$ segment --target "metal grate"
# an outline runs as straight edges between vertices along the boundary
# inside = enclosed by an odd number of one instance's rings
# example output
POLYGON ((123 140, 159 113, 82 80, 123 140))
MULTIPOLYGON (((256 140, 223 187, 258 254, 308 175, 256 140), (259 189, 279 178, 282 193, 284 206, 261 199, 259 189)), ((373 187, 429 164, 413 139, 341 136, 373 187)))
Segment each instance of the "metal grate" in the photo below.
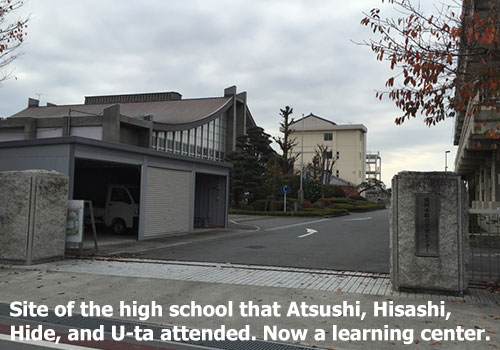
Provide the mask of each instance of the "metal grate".
POLYGON ((471 283, 477 283, 500 282, 500 210, 482 209, 470 209, 469 222, 469 233, 471 252, 471 256, 469 266, 469 279, 471 283))
MULTIPOLYGON (((125 326, 126 332, 131 332, 136 325, 141 325, 152 330, 154 334, 154 338, 159 340, 162 329, 169 328, 171 329, 172 327, 124 321, 115 319, 91 317, 84 317, 77 315, 70 317, 57 317, 53 312, 49 312, 49 316, 44 318, 22 317, 15 318, 22 320, 55 325, 72 328, 97 329, 102 325, 106 333, 111 333, 111 326, 125 326)), ((259 340, 254 341, 195 341, 177 342, 183 344, 187 344, 208 347, 206 348, 229 350, 310 350, 314 348, 296 345, 259 340)), ((0 316, 9 317, 10 309, 9 304, 4 303, 0 303, 0 316)))

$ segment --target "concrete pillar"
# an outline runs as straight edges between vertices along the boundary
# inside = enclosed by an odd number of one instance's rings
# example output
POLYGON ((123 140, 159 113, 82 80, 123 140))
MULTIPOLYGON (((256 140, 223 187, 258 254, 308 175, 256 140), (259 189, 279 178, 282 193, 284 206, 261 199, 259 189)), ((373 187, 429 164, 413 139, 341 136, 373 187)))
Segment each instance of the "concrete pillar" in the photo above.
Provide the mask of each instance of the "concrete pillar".
POLYGON ((246 102, 247 96, 246 92, 243 92, 236 95, 238 101, 237 106, 237 131, 236 137, 238 137, 246 134, 246 102))
POLYGON ((70 120, 71 120, 69 116, 66 116, 62 117, 62 137, 71 136, 71 129, 70 120))
POLYGON ((117 104, 104 109, 103 114, 102 141, 106 141, 120 143, 120 105, 117 104))
POLYGON ((29 118, 26 122, 24 126, 24 138, 27 139, 34 139, 36 138, 37 130, 37 126, 36 119, 32 118, 29 118))
POLYGON ((22 264, 30 264, 63 258, 65 249, 67 204, 68 194, 68 177, 55 171, 37 170, 28 170, 26 171, 9 171, 0 173, 0 261, 22 264))
POLYGON ((460 177, 450 172, 401 172, 392 179, 392 204, 390 216, 390 242, 391 252, 390 261, 391 281, 395 289, 401 291, 435 291, 460 295, 466 290, 468 282, 467 278, 466 263, 469 256, 467 239, 468 225, 468 209, 467 194, 464 183, 460 177))
POLYGON ((237 113, 236 90, 237 92, 236 86, 231 86, 231 87, 224 89, 224 97, 232 97, 232 105, 227 112, 226 127, 227 136, 226 137, 226 154, 236 150, 237 124, 237 113))

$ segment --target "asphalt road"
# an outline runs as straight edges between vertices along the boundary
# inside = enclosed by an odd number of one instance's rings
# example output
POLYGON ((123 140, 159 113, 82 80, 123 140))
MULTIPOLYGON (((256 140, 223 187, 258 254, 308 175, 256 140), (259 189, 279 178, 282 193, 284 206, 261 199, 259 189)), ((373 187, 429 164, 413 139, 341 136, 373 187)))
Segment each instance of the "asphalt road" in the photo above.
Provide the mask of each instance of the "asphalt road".
POLYGON ((151 250, 140 255, 145 258, 246 264, 329 269, 340 270, 378 272, 389 273, 389 225, 388 210, 381 210, 372 212, 355 214, 332 218, 260 217, 233 216, 230 220, 240 224, 258 226, 261 231, 209 241, 151 250))

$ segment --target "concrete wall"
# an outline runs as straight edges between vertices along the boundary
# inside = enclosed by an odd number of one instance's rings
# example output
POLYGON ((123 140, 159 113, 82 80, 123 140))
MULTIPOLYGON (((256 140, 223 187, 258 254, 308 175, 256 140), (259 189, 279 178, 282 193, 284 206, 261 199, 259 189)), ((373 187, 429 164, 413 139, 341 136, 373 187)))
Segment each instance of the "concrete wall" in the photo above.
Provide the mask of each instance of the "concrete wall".
POLYGON ((102 140, 102 126, 80 126, 78 127, 72 127, 70 131, 70 136, 76 136, 89 138, 98 140, 102 140))
POLYGON ((24 138, 24 128, 19 127, 13 128, 15 127, 11 128, 6 128, 0 129, 0 142, 23 140, 24 138))

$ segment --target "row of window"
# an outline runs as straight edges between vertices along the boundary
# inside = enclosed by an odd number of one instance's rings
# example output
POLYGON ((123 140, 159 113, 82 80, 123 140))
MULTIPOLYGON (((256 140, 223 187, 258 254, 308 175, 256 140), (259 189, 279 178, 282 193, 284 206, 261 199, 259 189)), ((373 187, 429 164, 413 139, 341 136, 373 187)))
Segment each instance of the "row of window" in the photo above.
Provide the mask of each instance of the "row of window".
POLYGON ((225 147, 226 125, 225 114, 204 125, 187 130, 175 131, 153 131, 152 138, 152 148, 156 150, 193 157, 218 161, 223 161, 225 154, 225 147))

